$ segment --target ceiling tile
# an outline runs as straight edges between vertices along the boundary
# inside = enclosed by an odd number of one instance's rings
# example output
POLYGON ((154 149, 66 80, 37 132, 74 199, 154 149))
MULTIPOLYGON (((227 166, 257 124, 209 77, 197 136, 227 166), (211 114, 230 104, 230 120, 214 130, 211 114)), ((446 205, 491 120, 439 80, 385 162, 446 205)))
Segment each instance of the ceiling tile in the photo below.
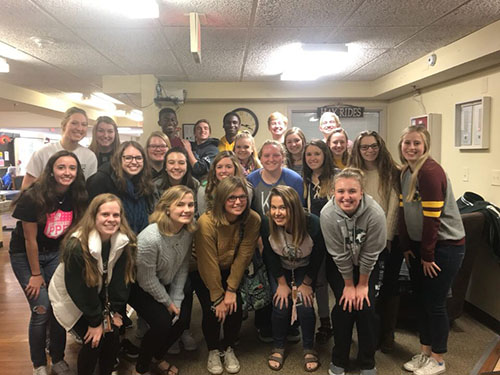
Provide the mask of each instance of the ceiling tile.
POLYGON ((405 40, 418 31, 420 27, 370 27, 339 27, 334 34, 327 40, 332 43, 354 43, 364 48, 392 48, 405 40))
POLYGON ((218 51, 204 50, 202 53, 202 60, 201 64, 195 63, 193 58, 190 53, 185 53, 177 55, 188 77, 189 81, 240 81, 240 73, 243 57, 243 50, 238 51, 234 50, 224 50, 218 51))
MULTIPOLYGON (((206 28, 202 27, 201 32, 202 55, 205 50, 217 51, 222 50, 244 50, 248 33, 248 29, 244 28, 206 28)), ((166 37, 175 53, 179 51, 184 51, 189 52, 190 44, 190 35, 188 27, 165 27, 163 30, 166 37)))
POLYGON ((446 16, 437 21, 435 25, 447 25, 476 26, 480 26, 482 27, 500 19, 500 1, 496 0, 489 1, 479 0, 472 0, 446 16))

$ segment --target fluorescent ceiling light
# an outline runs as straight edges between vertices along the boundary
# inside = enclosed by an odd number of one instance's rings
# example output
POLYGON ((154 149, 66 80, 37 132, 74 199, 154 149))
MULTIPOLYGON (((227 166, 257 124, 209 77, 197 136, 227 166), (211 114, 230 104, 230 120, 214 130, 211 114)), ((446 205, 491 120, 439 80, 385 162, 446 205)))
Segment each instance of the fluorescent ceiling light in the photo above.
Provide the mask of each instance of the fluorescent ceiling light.
POLYGON ((114 14, 120 14, 131 19, 146 19, 159 18, 159 7, 156 0, 89 0, 96 6, 111 12, 114 14))
POLYGON ((274 75, 280 74, 282 80, 315 80, 322 76, 331 75, 343 70, 350 63, 349 54, 349 47, 344 44, 311 44, 293 43, 278 49, 272 57, 271 62, 268 66, 268 74, 274 75))
POLYGON ((10 71, 10 67, 5 58, 0 57, 0 73, 8 73, 10 71))
POLYGON ((89 96, 85 96, 81 93, 67 93, 66 95, 71 101, 101 110, 109 112, 114 112, 116 109, 116 105, 112 103, 93 94, 89 96))
POLYGON ((12 60, 25 61, 29 60, 29 56, 23 52, 9 45, 2 42, 0 42, 0 56, 7 58, 12 60))

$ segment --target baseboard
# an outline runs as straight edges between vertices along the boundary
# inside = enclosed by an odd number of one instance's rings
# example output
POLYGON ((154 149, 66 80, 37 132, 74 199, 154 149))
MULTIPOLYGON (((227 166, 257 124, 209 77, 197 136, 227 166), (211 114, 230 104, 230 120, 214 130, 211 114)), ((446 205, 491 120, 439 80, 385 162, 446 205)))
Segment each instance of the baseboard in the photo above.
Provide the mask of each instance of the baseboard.
POLYGON ((464 310, 474 318, 482 324, 486 326, 496 333, 500 335, 500 321, 493 317, 476 306, 467 301, 464 301, 464 310))

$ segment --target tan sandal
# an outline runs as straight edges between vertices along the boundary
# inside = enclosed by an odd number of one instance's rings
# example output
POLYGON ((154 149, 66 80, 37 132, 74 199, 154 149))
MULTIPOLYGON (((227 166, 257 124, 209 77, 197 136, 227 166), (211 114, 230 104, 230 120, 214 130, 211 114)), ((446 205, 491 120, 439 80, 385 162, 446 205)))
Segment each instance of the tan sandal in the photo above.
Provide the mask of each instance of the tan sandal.
POLYGON ((274 371, 278 371, 282 369, 284 363, 285 355, 285 349, 283 348, 274 348, 268 358, 268 367, 274 371), (279 364, 276 366, 271 365, 270 361, 273 361, 279 364), (279 354, 280 356, 276 355, 279 354))
POLYGON ((303 350, 304 360, 304 370, 308 372, 315 372, 321 365, 320 360, 319 362, 318 354, 315 350, 311 349, 305 349, 303 350), (308 364, 312 364, 313 363, 317 364, 316 366, 312 368, 308 367, 308 364))

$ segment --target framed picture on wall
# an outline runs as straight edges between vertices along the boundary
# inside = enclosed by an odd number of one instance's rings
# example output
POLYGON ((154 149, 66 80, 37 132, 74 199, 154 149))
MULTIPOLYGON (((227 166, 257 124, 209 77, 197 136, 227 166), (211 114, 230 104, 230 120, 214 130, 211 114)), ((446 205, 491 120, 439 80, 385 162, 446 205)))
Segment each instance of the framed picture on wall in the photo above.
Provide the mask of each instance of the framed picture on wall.
POLYGON ((180 138, 186 139, 193 142, 195 141, 194 134, 194 130, 195 124, 186 123, 188 124, 182 124, 182 137, 180 138))

